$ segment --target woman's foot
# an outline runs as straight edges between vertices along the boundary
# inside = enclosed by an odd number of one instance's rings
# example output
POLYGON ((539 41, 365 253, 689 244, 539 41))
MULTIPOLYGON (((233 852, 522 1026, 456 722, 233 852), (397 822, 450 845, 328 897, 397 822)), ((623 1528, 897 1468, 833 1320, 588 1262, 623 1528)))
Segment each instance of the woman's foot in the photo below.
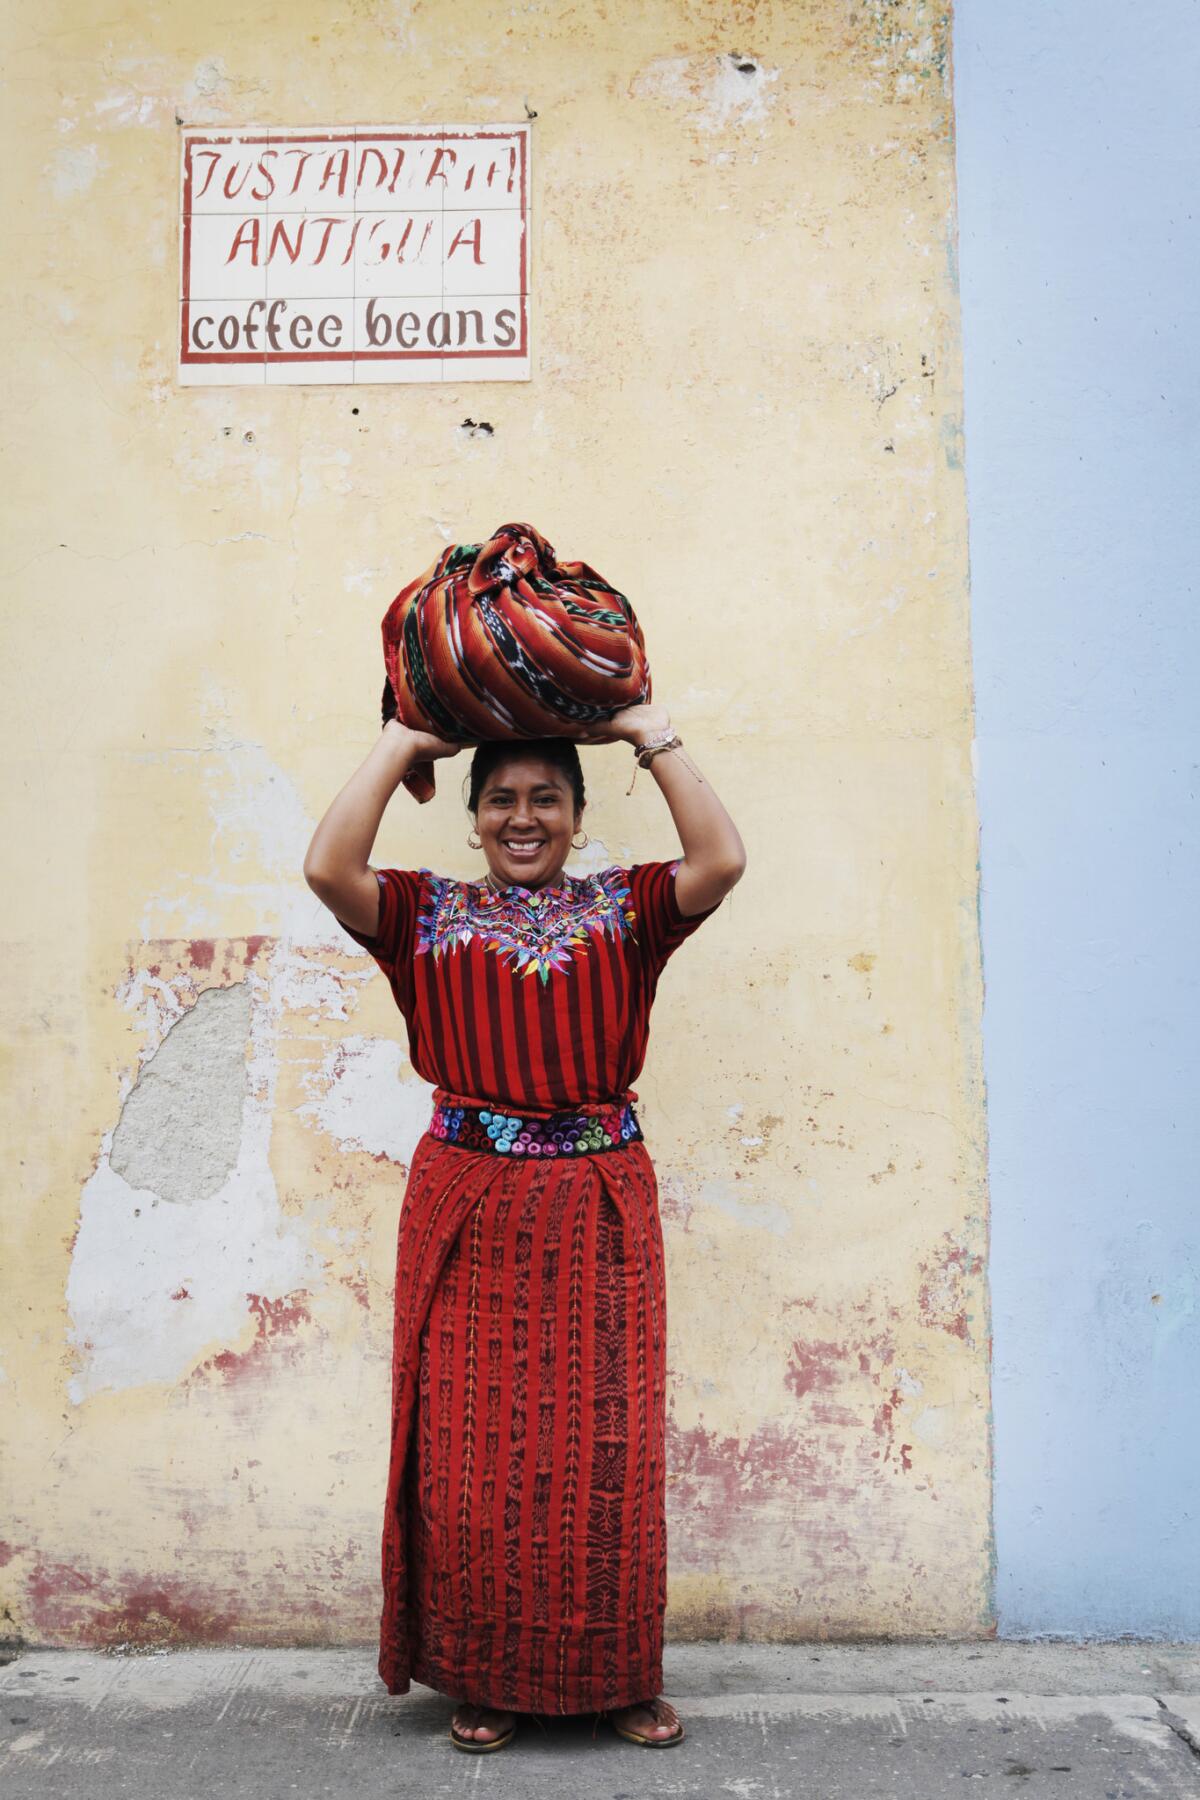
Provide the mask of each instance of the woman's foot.
POLYGON ((615 1725, 623 1729, 630 1730, 657 1741, 675 1737, 680 1731, 680 1722, 677 1714, 669 1701, 660 1696, 649 1703, 639 1703, 612 1711, 609 1715, 615 1725))
POLYGON ((462 1702, 458 1705, 452 1719, 452 1726, 459 1736, 481 1742, 487 1742, 506 1734, 515 1722, 515 1716, 512 1712, 488 1709, 473 1703, 462 1702))

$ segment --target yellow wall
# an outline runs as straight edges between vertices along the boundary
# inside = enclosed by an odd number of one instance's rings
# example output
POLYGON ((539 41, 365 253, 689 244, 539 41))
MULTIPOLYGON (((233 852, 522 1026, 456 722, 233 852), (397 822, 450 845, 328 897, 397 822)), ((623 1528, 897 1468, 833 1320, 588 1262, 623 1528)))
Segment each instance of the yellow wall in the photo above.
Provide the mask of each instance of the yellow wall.
MULTIPOLYGON (((369 1642, 376 1630, 395 1217, 427 1096, 406 1065, 386 984, 305 889, 300 865, 315 819, 373 742, 382 675, 377 626, 391 595, 445 544, 523 518, 631 596, 647 633, 656 691, 739 821, 751 858, 745 880, 664 977, 640 1096, 660 1180, 670 1274, 670 1609, 676 1637, 990 1633, 984 1139, 951 117, 945 7, 916 0, 594 8, 456 0, 230 13, 51 0, 9 48, 6 163, 10 173, 6 761, 12 882, 2 991, 9 1074, 5 1368, 9 1629, 35 1641, 369 1642), (175 380, 178 125, 521 121, 532 125, 533 381, 523 384, 181 390, 175 380)), ((585 750, 595 863, 674 853, 677 840, 651 778, 626 798, 628 752, 585 750)), ((385 820, 375 861, 471 874, 462 759, 440 767, 438 801, 421 809, 401 792, 385 820)))

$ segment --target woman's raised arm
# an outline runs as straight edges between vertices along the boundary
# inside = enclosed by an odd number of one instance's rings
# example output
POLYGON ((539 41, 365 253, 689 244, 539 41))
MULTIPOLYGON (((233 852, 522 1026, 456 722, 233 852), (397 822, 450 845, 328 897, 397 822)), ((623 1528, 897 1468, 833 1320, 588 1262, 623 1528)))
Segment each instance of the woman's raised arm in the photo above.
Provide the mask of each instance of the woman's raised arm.
POLYGON ((331 803, 314 832, 302 867, 307 884, 336 917, 368 935, 376 932, 379 915, 379 890, 369 859, 387 805, 413 763, 453 755, 464 746, 409 729, 393 717, 385 725, 369 754, 331 803))
MULTIPOLYGON (((747 863, 743 841, 728 812, 685 749, 670 749, 653 756, 648 768, 665 797, 684 852, 675 879, 675 896, 681 913, 688 917, 716 905, 740 879, 747 863)), ((637 746, 671 725, 667 708, 656 703, 626 708, 608 721, 603 731, 581 741, 607 742, 617 739, 637 746)))

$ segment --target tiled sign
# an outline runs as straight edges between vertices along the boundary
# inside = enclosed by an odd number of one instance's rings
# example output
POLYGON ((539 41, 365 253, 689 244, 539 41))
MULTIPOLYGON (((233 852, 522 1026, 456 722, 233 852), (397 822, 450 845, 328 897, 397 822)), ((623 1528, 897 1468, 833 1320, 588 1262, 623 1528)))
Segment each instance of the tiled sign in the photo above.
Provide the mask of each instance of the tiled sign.
POLYGON ((530 372, 528 299, 529 127, 513 126, 183 130, 179 381, 186 384, 424 382, 528 379, 530 372))

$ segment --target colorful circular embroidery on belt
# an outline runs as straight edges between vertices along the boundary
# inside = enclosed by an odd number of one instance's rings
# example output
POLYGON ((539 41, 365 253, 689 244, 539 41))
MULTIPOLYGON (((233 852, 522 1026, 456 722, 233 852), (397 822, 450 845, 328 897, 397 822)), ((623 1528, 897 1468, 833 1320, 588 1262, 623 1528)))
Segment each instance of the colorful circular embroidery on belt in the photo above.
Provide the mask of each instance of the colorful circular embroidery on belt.
POLYGON ((621 1149, 633 1141, 645 1141, 632 1103, 626 1101, 591 1111, 565 1111, 538 1117, 491 1108, 435 1102, 429 1129, 432 1135, 458 1148, 521 1157, 569 1157, 621 1149))

